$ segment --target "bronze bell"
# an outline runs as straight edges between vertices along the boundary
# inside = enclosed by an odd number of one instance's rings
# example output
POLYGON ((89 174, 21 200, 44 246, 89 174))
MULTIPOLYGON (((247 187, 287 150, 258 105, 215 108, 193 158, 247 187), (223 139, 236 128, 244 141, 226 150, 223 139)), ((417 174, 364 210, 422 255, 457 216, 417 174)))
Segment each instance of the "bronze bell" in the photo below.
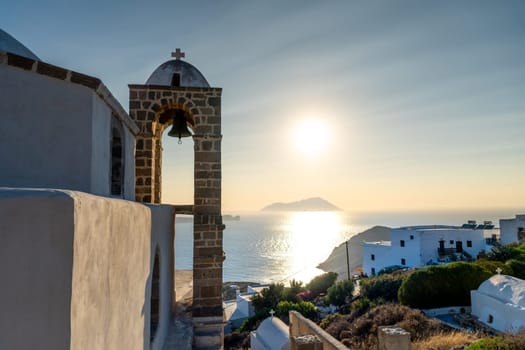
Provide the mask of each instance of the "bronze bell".
POLYGON ((193 135, 187 126, 187 121, 185 117, 185 112, 181 110, 175 110, 175 114, 173 118, 173 122, 171 130, 168 132, 168 136, 174 137, 178 137, 179 139, 178 143, 181 144, 182 142, 181 137, 189 137, 193 135))

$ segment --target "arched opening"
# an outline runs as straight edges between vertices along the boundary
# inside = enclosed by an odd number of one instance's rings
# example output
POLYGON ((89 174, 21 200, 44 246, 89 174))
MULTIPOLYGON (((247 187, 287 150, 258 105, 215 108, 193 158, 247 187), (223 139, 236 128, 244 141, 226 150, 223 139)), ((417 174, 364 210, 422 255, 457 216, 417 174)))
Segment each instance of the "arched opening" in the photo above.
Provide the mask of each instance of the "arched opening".
POLYGON ((159 325, 160 309, 160 259, 159 255, 160 253, 158 247, 157 248, 155 254, 151 280, 151 288, 150 311, 150 341, 154 340, 159 325))
MULTIPOLYGON (((194 143, 192 137, 181 138, 181 144, 178 137, 172 137, 168 135, 172 128, 173 118, 174 112, 183 112, 187 120, 187 125, 191 132, 193 124, 191 116, 186 112, 177 108, 173 108, 162 113, 159 118, 159 123, 163 124, 163 129, 161 141, 162 145, 161 174, 162 174, 161 185, 162 190, 161 195, 161 203, 177 205, 193 205, 194 201, 194 143)), ((193 269, 193 216, 177 214, 176 218, 175 237, 175 269, 193 269)))
POLYGON ((112 122, 111 139, 111 180, 110 187, 111 191, 111 195, 118 196, 122 196, 123 194, 124 164, 123 158, 124 154, 123 149, 123 141, 122 132, 119 124, 113 116, 112 122))

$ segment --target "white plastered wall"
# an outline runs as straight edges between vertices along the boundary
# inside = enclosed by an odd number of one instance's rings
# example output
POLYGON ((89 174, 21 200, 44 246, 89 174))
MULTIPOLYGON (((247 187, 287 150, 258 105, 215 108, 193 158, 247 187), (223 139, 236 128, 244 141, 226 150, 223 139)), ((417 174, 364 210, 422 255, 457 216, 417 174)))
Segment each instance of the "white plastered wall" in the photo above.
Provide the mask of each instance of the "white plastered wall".
POLYGON ((150 349, 150 307, 151 283, 154 246, 159 245, 161 253, 160 330, 152 348, 159 349, 165 339, 173 298, 173 208, 169 206, 146 206, 139 203, 69 191, 0 188, 0 277, 3 282, 0 292, 0 349, 150 349))

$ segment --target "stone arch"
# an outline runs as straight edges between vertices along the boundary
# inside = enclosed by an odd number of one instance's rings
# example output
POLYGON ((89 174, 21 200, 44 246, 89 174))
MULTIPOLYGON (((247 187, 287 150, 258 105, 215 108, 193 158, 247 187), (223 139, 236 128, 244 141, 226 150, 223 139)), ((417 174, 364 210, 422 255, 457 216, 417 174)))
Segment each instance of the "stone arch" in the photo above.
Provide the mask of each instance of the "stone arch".
MULTIPOLYGON (((167 112, 180 110, 185 113, 185 117, 191 129, 194 128, 195 123, 193 115, 184 104, 176 103, 169 103, 161 106, 155 114, 154 119, 154 143, 155 157, 153 161, 155 165, 154 174, 155 193, 154 198, 155 203, 160 203, 162 194, 162 159, 163 155, 162 138, 164 131, 171 126, 173 121, 171 116, 166 116, 167 112)), ((191 138, 187 138, 192 141, 191 138)))
MULTIPOLYGON (((160 203, 161 195, 161 161, 162 145, 160 140, 162 133, 169 125, 160 122, 159 118, 164 111, 175 108, 185 111, 191 118, 189 122, 193 127, 195 148, 195 162, 198 154, 200 145, 209 146, 209 138, 213 139, 213 151, 220 152, 221 123, 220 119, 220 102, 222 90, 218 88, 203 88, 139 85, 130 85, 130 115, 142 131, 137 137, 136 158, 136 201, 151 203, 160 203)), ((204 151, 211 152, 210 148, 204 151)))
POLYGON ((160 314, 160 285, 161 277, 160 271, 161 267, 160 250, 158 245, 155 250, 155 254, 152 267, 151 274, 151 282, 150 309, 150 341, 153 342, 158 328, 159 328, 160 314))

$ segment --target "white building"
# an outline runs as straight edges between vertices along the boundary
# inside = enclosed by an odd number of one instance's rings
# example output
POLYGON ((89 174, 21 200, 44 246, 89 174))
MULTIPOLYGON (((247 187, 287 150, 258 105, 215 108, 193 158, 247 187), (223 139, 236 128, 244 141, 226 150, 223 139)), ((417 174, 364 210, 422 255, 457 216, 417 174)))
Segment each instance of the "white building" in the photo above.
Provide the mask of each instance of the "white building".
POLYGON ((516 215, 516 217, 512 219, 500 219, 500 223, 501 241, 502 244, 509 244, 514 242, 525 243, 525 214, 521 215, 516 215))
POLYGON ((289 327, 278 318, 272 316, 265 319, 260 325, 257 330, 250 333, 250 344, 252 350, 290 350, 289 333, 289 327))
POLYGON ((254 315, 254 309, 252 305, 252 299, 255 295, 260 293, 263 289, 268 287, 268 285, 262 285, 258 286, 247 286, 247 292, 243 293, 237 292, 235 300, 231 300, 223 302, 225 321, 225 333, 229 333, 240 327, 245 320, 254 315))
POLYGON ((478 317, 479 321, 499 331, 516 333, 521 329, 525 329, 525 281, 511 276, 497 274, 483 282, 477 290, 471 291, 472 315, 478 317))
POLYGON ((418 267, 450 261, 451 255, 469 255, 475 258, 481 250, 490 251, 491 247, 487 245, 487 241, 494 240, 499 236, 499 232, 490 222, 486 222, 482 225, 476 225, 474 221, 461 227, 443 226, 424 226, 406 227, 391 229, 391 241, 363 242, 363 272, 369 275, 374 275, 386 267, 393 266, 418 267))
POLYGON ((192 317, 195 330, 193 340, 197 347, 221 348, 223 335, 222 284, 222 222, 220 202, 221 185, 220 128, 220 88, 211 88, 201 78, 199 90, 195 89, 196 68, 181 60, 180 52, 175 52, 172 59, 160 67, 174 81, 170 86, 130 84, 130 114, 126 112, 100 79, 43 61, 8 33, 0 30, 0 277, 0 349, 162 349, 167 337, 175 305, 174 276, 175 213, 194 214, 195 247, 194 253, 192 317), (160 138, 163 130, 175 122, 192 123, 195 158, 194 165, 218 170, 195 172, 194 203, 178 206, 160 204, 160 189, 162 149, 160 138), (187 70, 173 72, 165 67, 182 67, 187 70))

